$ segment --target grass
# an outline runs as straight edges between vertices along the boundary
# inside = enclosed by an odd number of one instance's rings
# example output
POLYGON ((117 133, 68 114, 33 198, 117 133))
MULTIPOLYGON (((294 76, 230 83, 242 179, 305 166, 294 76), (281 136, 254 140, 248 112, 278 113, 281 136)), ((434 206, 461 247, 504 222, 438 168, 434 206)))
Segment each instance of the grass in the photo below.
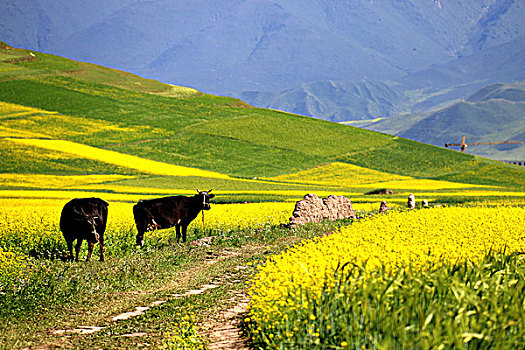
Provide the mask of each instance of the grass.
POLYGON ((270 342, 272 348, 300 349, 315 349, 378 348, 382 349, 443 348, 471 349, 518 348, 523 344, 523 319, 522 312, 525 268, 523 257, 517 254, 505 255, 491 253, 478 263, 461 262, 429 267, 428 271, 420 272, 404 266, 394 274, 379 268, 370 276, 364 277, 366 268, 362 266, 343 268, 336 272, 337 283, 333 286, 324 288, 320 298, 311 298, 307 289, 297 291, 296 303, 310 302, 302 310, 283 315, 284 322, 269 334, 256 334, 259 339, 268 339, 256 344, 263 347, 270 342))
POLYGON ((126 311, 136 302, 135 298, 143 302, 154 296, 143 295, 146 290, 157 288, 173 273, 182 268, 188 267, 188 263, 197 259, 196 254, 184 254, 174 255, 173 251, 165 250, 154 255, 151 251, 128 256, 119 259, 111 258, 111 264, 86 263, 74 264, 64 263, 59 260, 51 261, 43 259, 34 261, 30 275, 23 286, 19 286, 16 294, 8 292, 2 295, 1 305, 9 305, 4 310, 2 317, 3 348, 11 348, 14 344, 25 345, 48 341, 49 335, 42 337, 41 332, 48 334, 49 329, 68 329, 83 325, 104 322, 111 315, 126 311), (144 291, 136 295, 135 290, 144 291), (107 308, 102 306, 112 304, 107 308))
POLYGON ((159 241, 150 241, 146 249, 140 251, 130 247, 119 252, 108 246, 110 253, 106 263, 93 262, 72 263, 46 259, 30 259, 31 268, 23 280, 9 290, 4 289, 0 296, 0 302, 2 306, 0 348, 9 348, 53 344, 59 347, 74 346, 78 348, 97 347, 112 349, 133 348, 140 342, 156 347, 162 346, 168 332, 174 332, 173 323, 183 322, 184 310, 193 310, 196 324, 204 324, 235 300, 224 303, 237 293, 246 291, 246 283, 251 276, 250 269, 238 269, 237 266, 247 266, 249 262, 280 251, 289 244, 333 230, 342 223, 311 225, 301 230, 291 232, 276 226, 269 227, 262 233, 257 227, 234 232, 232 239, 219 241, 214 246, 198 247, 190 245, 174 246, 173 241, 174 237, 170 235, 159 241), (111 317, 158 300, 167 300, 161 306, 150 309, 144 315, 124 321, 112 322, 111 317), (69 334, 65 336, 53 334, 53 330, 64 330, 77 328, 82 325, 94 325, 104 327, 102 331, 89 335, 69 334), (220 282, 220 287, 197 296, 178 298, 173 296, 211 281, 220 282), (211 255, 228 257, 214 264, 205 264, 211 255), (145 332, 147 336, 136 338, 122 336, 135 332, 145 332))

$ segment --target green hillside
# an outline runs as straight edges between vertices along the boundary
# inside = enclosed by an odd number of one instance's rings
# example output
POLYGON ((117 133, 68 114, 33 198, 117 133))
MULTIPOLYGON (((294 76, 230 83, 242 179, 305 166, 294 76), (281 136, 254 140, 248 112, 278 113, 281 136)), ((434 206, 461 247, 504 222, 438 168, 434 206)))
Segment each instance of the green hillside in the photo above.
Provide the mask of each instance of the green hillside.
MULTIPOLYGON (((525 172, 521 168, 392 136, 353 127, 271 110, 255 108, 237 99, 204 94, 188 88, 176 87, 111 69, 26 50, 0 48, 0 132, 1 154, 0 167, 2 173, 69 174, 143 174, 143 184, 163 182, 180 189, 195 185, 217 184, 224 189, 240 188, 235 180, 217 180, 211 181, 177 177, 161 179, 146 174, 132 167, 128 168, 90 159, 60 157, 56 152, 32 147, 15 142, 12 138, 32 138, 65 140, 167 163, 208 170, 244 179, 267 178, 296 172, 332 162, 343 162, 393 174, 485 185, 505 186, 509 189, 521 189, 525 187, 525 172)), ((276 184, 257 182, 243 182, 242 189, 280 188, 308 190, 304 185, 276 184)))

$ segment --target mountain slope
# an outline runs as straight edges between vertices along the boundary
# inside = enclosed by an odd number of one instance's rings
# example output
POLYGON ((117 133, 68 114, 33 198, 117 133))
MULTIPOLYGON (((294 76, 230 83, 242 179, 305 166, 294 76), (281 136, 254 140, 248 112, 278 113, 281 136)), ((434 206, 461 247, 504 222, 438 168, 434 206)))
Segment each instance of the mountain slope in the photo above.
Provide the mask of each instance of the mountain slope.
POLYGON ((322 81, 304 84, 297 88, 276 93, 244 92, 240 97, 247 101, 254 104, 334 121, 373 119, 379 117, 395 117, 402 113, 420 113, 435 110, 468 96, 484 86, 492 83, 504 81, 509 82, 521 81, 525 79, 525 36, 521 36, 508 43, 496 46, 490 51, 477 51, 467 56, 452 60, 446 63, 433 65, 426 69, 408 74, 394 82, 380 82, 367 79, 354 83, 335 81, 322 81), (368 93, 363 94, 354 92, 363 84, 368 93))
POLYGON ((140 0, 101 1, 81 0, 70 1, 64 0, 21 0, 11 1, 1 1, 0 8, 0 39, 13 45, 40 51, 53 51, 53 47, 66 38, 95 24, 103 21, 114 12, 134 3, 140 2, 140 0))
MULTIPOLYGON (((345 162, 388 173, 426 178, 437 177, 444 179, 450 177, 457 181, 485 184, 504 184, 515 186, 516 181, 492 175, 479 179, 475 176, 457 177, 457 173, 475 166, 491 174, 506 171, 512 178, 523 176, 522 170, 517 167, 489 161, 400 138, 330 122, 271 110, 254 108, 239 100, 198 93, 178 95, 159 94, 158 87, 163 86, 168 93, 174 87, 146 80, 139 77, 36 52, 0 49, 0 58, 10 56, 9 60, 0 62, 0 100, 6 107, 0 118, 4 146, 13 137, 45 138, 69 141, 167 163, 212 171, 240 178, 268 177, 290 173, 333 162, 345 162), (109 76, 122 75, 123 81, 119 86, 103 72, 108 72, 109 76), (149 91, 148 84, 157 88, 149 91)), ((45 168, 33 169, 44 174, 51 171, 45 168)), ((25 157, 16 161, 26 165, 25 157)), ((22 156, 32 150, 15 153, 22 156)), ((56 166, 51 173, 61 173, 56 166)), ((228 181, 228 186, 238 186, 228 181)))
POLYGON ((355 83, 347 83, 328 81, 322 81, 304 84, 297 88, 273 94, 269 93, 247 92, 241 94, 241 98, 257 105, 262 105, 276 109, 290 111, 301 115, 314 116, 327 120, 339 122, 351 120, 373 119, 378 117, 391 116, 397 115, 406 99, 402 91, 392 85, 366 79, 355 83))

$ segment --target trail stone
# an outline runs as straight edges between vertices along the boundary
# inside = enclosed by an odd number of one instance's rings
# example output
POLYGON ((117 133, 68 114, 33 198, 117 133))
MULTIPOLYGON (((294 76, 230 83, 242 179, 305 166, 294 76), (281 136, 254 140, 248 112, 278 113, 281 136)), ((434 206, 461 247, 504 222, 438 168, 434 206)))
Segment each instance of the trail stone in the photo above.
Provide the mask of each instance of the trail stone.
POLYGON ((113 321, 127 320, 128 319, 137 316, 142 315, 145 311, 149 309, 149 307, 135 307, 136 310, 132 312, 128 312, 120 314, 112 318, 113 321))
POLYGON ((69 333, 83 334, 83 335, 87 334, 91 334, 99 331, 103 329, 105 327, 89 326, 78 326, 78 328, 65 330, 54 330, 51 332, 55 335, 63 335, 69 333))
POLYGON ((147 336, 148 334, 144 332, 137 332, 133 333, 127 334, 122 335, 122 337, 140 337, 147 336))

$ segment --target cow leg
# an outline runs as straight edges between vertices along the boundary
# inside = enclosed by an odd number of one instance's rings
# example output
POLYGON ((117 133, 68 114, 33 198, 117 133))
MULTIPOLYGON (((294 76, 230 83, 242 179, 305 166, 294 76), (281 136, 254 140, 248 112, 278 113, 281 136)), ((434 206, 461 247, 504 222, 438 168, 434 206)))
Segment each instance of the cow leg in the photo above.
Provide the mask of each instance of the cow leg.
POLYGON ((75 261, 79 262, 79 254, 83 240, 79 238, 78 237, 77 242, 75 248, 76 256, 75 261))
POLYGON ((73 241, 68 241, 66 242, 67 244, 69 254, 68 259, 68 260, 73 261, 74 257, 73 252, 73 241))
POLYGON ((180 225, 176 225, 176 235, 177 243, 179 243, 181 235, 180 229, 180 225))
POLYGON ((104 245, 104 239, 102 234, 100 237, 99 243, 100 245, 100 261, 103 262, 105 260, 104 255, 104 250, 105 252, 104 245))
POLYGON ((144 238, 143 240, 144 235, 144 231, 138 231, 137 235, 136 236, 136 245, 143 247, 144 243, 144 238))
POLYGON ((184 243, 186 242, 187 230, 187 225, 183 225, 182 228, 182 242, 184 243))
POLYGON ((90 261, 94 247, 94 243, 88 241, 88 255, 86 261, 90 261))

